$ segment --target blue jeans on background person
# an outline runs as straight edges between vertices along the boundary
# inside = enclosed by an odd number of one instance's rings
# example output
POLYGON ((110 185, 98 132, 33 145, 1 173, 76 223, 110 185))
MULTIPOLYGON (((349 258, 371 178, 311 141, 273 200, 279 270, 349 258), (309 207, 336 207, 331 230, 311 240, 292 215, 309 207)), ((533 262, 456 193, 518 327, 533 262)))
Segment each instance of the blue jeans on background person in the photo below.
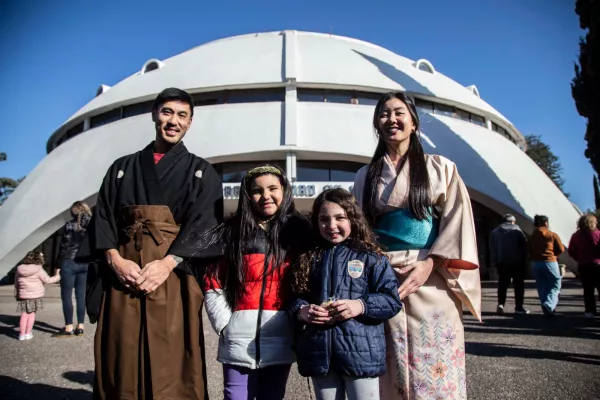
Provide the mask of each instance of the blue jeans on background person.
POLYGON ((536 282, 538 293, 542 308, 545 314, 552 314, 555 310, 558 303, 561 286, 561 275, 558 262, 554 261, 532 261, 532 271, 536 282))
POLYGON ((88 264, 80 264, 71 259, 65 259, 60 270, 61 282, 60 280, 61 291, 61 295, 65 325, 73 325, 73 306, 72 299, 73 289, 75 289, 76 302, 77 308, 77 320, 79 324, 83 324, 85 316, 85 298, 86 284, 88 264))

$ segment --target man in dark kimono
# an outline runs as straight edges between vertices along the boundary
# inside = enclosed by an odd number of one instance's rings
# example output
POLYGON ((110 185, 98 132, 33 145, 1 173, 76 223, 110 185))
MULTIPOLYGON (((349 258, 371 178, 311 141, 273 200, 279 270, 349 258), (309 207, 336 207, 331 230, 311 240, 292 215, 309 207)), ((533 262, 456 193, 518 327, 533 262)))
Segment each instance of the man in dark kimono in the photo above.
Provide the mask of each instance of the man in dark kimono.
POLYGON ((156 131, 156 139, 140 152, 117 159, 109 169, 98 195, 91 246, 105 255, 106 264, 101 270, 103 290, 95 342, 95 374, 94 399, 157 399, 207 399, 203 333, 201 315, 203 296, 195 278, 184 271, 182 259, 195 254, 186 254, 192 246, 181 244, 191 236, 191 227, 197 232, 213 227, 222 219, 222 184, 219 175, 207 161, 188 152, 182 141, 192 122, 194 101, 186 91, 170 88, 160 93, 154 103, 152 117, 156 131))

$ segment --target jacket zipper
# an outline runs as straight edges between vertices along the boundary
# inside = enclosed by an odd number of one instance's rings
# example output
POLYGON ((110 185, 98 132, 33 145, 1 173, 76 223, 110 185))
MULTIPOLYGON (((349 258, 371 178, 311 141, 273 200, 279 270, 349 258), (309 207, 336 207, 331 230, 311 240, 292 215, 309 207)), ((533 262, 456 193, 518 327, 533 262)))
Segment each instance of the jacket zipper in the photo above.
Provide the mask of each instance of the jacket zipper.
MULTIPOLYGON (((333 273, 333 263, 336 246, 334 246, 331 250, 329 264, 328 269, 329 267, 329 298, 333 297, 333 281, 332 277, 333 273)), ((329 343, 328 372, 330 371, 331 367, 331 359, 333 352, 333 328, 328 329, 329 337, 329 343)))
POLYGON ((260 368, 260 346, 261 326, 261 322, 262 312, 264 305, 264 292, 266 287, 268 267, 267 259, 265 253, 265 258, 263 275, 261 291, 259 302, 259 306, 257 320, 257 324, 255 340, 256 354, 256 369, 260 368))

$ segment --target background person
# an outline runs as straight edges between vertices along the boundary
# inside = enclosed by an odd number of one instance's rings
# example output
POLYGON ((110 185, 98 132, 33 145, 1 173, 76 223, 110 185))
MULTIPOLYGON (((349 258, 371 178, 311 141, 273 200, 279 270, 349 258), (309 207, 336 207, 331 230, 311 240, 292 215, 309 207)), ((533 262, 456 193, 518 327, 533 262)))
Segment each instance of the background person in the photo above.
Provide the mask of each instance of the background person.
POLYGON ((53 335, 55 337, 72 337, 74 334, 79 336, 84 334, 85 302, 86 281, 88 268, 88 263, 75 262, 75 257, 85 237, 86 233, 91 217, 91 211, 89 207, 86 203, 77 200, 70 208, 72 219, 65 224, 58 257, 60 261, 61 289, 61 297, 65 327, 59 332, 53 335), (73 302, 72 300, 73 290, 75 291, 77 316, 77 326, 74 330, 73 321, 73 302))
POLYGON ((561 273, 557 259, 564 251, 564 247, 558 235, 549 229, 549 222, 547 217, 543 215, 534 215, 534 229, 529 238, 528 244, 530 257, 532 261, 532 270, 536 283, 541 306, 544 314, 550 316, 554 314, 556 307, 558 303, 561 286, 561 273))
POLYGON ((527 241, 525 235, 516 223, 516 218, 510 214, 506 214, 503 218, 503 222, 495 229, 492 232, 490 236, 490 255, 492 265, 496 267, 499 275, 498 288, 498 299, 497 314, 503 314, 508 288, 512 282, 514 286, 515 300, 515 314, 528 314, 529 310, 523 308, 525 287, 524 283, 527 270, 527 241))
POLYGON ((578 222, 578 229, 572 236, 569 243, 568 252, 571 257, 578 263, 578 273, 583 287, 584 295, 585 317, 589 318, 593 318, 597 312, 595 294, 596 290, 600 297, 600 230, 597 229, 597 218, 592 214, 588 214, 581 217, 578 222))

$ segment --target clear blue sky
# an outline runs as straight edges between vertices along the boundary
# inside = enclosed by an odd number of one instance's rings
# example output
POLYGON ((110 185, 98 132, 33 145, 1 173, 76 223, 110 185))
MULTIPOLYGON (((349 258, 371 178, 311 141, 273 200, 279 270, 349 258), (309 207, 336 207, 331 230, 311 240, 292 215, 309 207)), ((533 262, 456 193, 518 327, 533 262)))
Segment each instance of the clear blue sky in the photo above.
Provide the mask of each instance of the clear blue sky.
POLYGON ((28 174, 45 155, 45 143, 50 134, 81 107, 93 98, 99 84, 113 85, 138 70, 150 58, 164 59, 214 39, 252 32, 290 29, 323 32, 353 37, 375 43, 411 59, 426 58, 441 72, 464 85, 475 84, 485 100, 502 113, 524 134, 539 134, 559 157, 563 165, 566 188, 574 202, 583 209, 593 208, 592 169, 583 155, 585 120, 578 116, 570 92, 573 66, 578 54, 578 38, 582 34, 574 10, 574 0, 509 0, 347 1, 304 0, 300 1, 227 1, 219 4, 215 1, 35 1, 1 0, 0 5, 0 86, 3 96, 0 118, 4 123, 0 136, 0 151, 7 152, 9 160, 0 164, 0 175, 16 178, 28 174))

